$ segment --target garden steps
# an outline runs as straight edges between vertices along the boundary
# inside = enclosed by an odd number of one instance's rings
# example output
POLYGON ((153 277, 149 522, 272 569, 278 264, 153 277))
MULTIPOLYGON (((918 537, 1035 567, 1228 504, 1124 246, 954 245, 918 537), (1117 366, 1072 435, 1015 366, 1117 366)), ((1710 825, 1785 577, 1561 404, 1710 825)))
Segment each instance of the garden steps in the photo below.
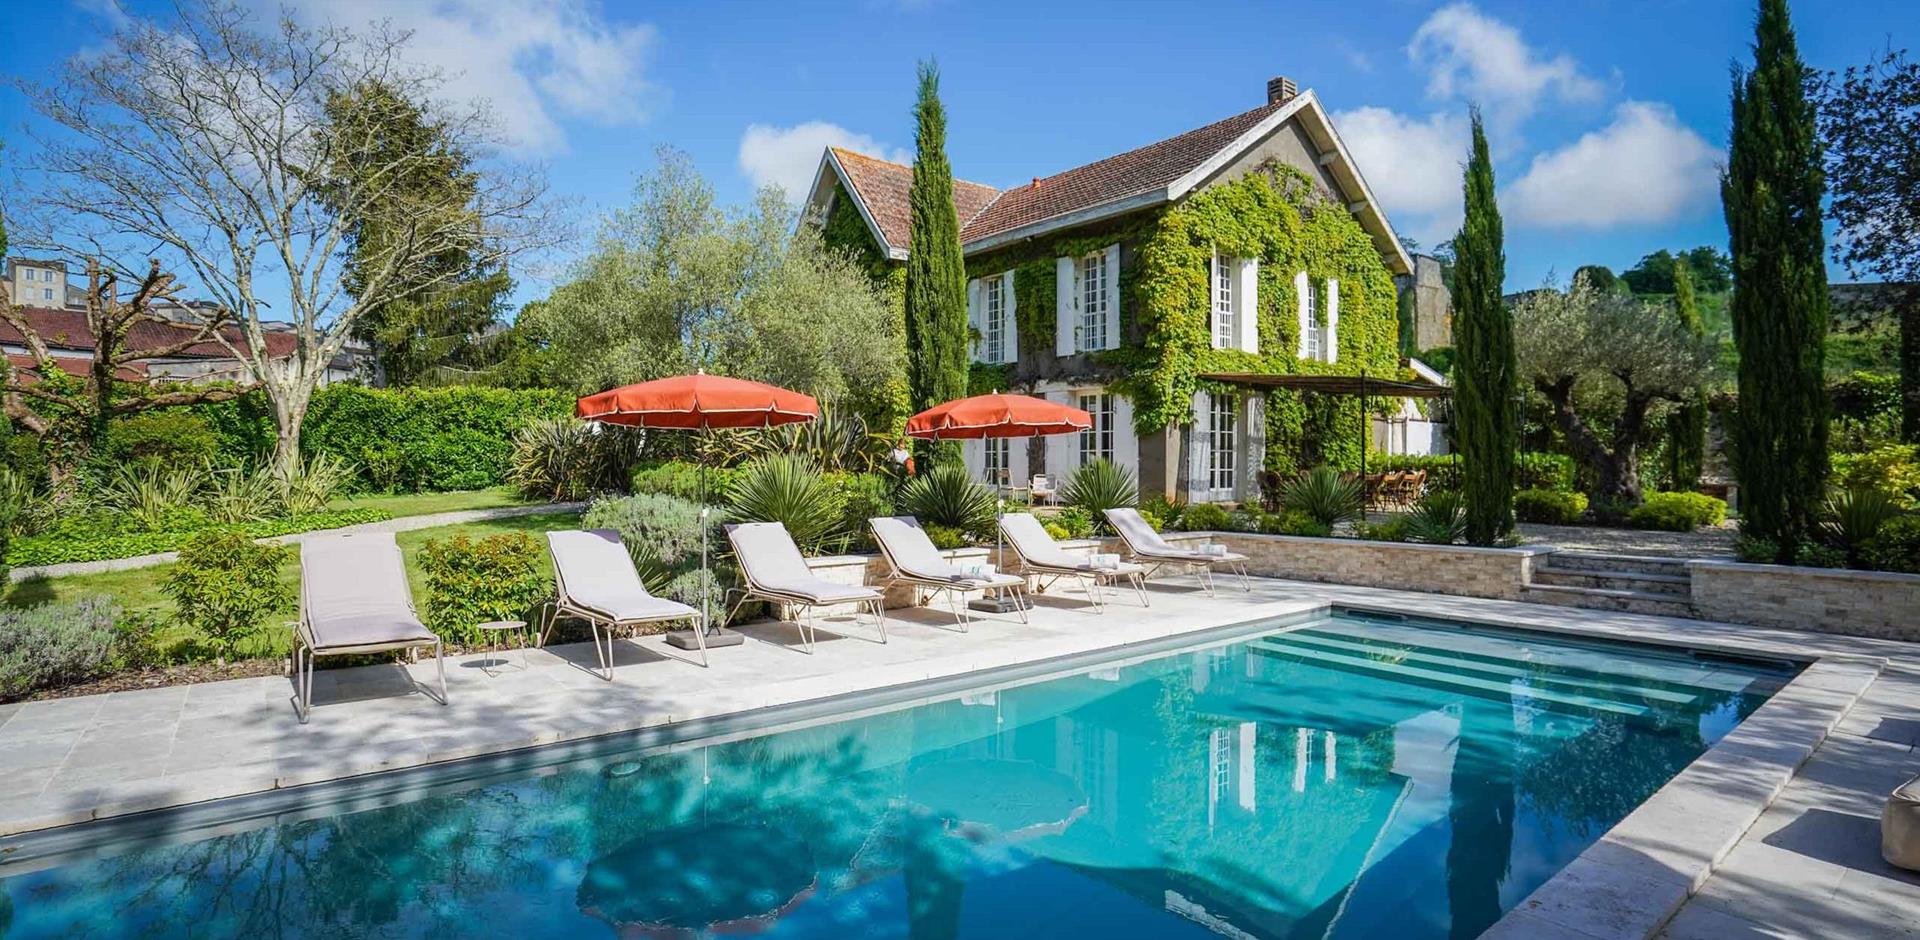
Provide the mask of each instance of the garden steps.
POLYGON ((1567 606, 1675 617, 1693 617, 1691 577, 1686 559, 1583 552, 1553 552, 1532 569, 1524 590, 1525 600, 1567 606))

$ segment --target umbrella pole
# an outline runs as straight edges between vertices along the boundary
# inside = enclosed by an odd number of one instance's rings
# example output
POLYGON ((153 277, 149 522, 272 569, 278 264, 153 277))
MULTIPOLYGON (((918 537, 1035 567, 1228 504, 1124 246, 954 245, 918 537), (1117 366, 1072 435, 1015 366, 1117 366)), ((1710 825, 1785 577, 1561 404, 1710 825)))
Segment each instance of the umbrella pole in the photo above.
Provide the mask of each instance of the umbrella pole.
POLYGON ((710 514, 710 495, 708 490, 706 461, 702 459, 699 464, 701 551, 702 591, 702 625, 700 629, 705 632, 704 638, 696 635, 696 631, 680 631, 668 635, 665 642, 679 649, 690 650, 702 648, 702 638, 706 649, 743 644, 745 638, 742 634, 724 630, 711 619, 710 595, 712 578, 709 570, 710 514))

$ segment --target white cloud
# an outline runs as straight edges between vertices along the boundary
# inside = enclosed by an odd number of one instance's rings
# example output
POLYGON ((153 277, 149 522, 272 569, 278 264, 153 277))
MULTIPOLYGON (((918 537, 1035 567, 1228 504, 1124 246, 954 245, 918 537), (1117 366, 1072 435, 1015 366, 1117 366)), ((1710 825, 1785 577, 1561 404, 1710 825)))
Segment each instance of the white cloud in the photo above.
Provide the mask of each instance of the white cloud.
POLYGON ((1563 101, 1590 101, 1599 99, 1606 90, 1602 83, 1582 74, 1572 58, 1564 54, 1547 59, 1528 46, 1514 26, 1480 13, 1471 4, 1459 3, 1437 10, 1418 28, 1407 49, 1411 60, 1429 70, 1428 95, 1437 98, 1466 98, 1482 104, 1492 116, 1502 121, 1517 121, 1532 113, 1543 97, 1551 94, 1563 101))
POLYGON ((1464 116, 1439 111, 1421 119, 1370 105, 1333 115, 1334 124, 1368 184, 1399 232, 1429 247, 1452 236, 1461 216, 1461 174, 1470 136, 1464 116))
POLYGON ((1566 147, 1537 155, 1524 174, 1507 188, 1501 199, 1506 216, 1522 224, 1562 228, 1592 228, 1665 222, 1710 204, 1715 196, 1721 152, 1680 122, 1669 105, 1631 101, 1620 104, 1610 125, 1588 133, 1566 147))
POLYGON ((665 102, 666 92, 644 75, 658 33, 650 25, 610 23, 593 0, 563 0, 534 4, 505 0, 293 0, 294 10, 304 19, 356 27, 381 20, 412 33, 407 58, 419 65, 438 70, 447 79, 442 93, 454 100, 490 101, 498 130, 509 145, 525 153, 552 153, 566 148, 561 118, 575 118, 607 125, 640 125, 665 102))
POLYGON ((775 184, 784 190, 789 199, 796 202, 805 198, 826 147, 836 146, 899 163, 910 163, 912 158, 908 151, 888 147, 875 139, 826 122, 812 121, 785 128, 754 123, 747 127, 740 141, 738 159, 739 167, 758 188, 775 184))

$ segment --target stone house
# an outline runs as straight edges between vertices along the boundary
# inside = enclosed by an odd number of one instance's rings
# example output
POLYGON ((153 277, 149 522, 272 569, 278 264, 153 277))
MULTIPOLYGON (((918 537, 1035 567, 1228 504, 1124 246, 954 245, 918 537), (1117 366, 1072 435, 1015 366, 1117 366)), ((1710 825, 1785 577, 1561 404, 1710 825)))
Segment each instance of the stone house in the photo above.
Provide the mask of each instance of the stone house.
MULTIPOLYGON (((1400 295, 1418 282, 1416 269, 1315 94, 1276 77, 1258 107, 1156 143, 1006 190, 956 179, 955 196, 967 269, 974 391, 1013 390, 1074 404, 1094 415, 1094 429, 1076 436, 965 443, 966 460, 983 479, 1022 485, 1035 473, 1061 479, 1089 459, 1107 458, 1135 472, 1143 494, 1196 501, 1253 502, 1275 479, 1316 463, 1354 464, 1363 435, 1386 436, 1355 399, 1314 390, 1322 379, 1424 380, 1399 354, 1400 295)), ((828 241, 863 254, 877 276, 898 288, 908 250, 910 167, 831 147, 823 155, 806 207, 828 241)), ((1405 417, 1399 401, 1374 398, 1372 411, 1405 417)))

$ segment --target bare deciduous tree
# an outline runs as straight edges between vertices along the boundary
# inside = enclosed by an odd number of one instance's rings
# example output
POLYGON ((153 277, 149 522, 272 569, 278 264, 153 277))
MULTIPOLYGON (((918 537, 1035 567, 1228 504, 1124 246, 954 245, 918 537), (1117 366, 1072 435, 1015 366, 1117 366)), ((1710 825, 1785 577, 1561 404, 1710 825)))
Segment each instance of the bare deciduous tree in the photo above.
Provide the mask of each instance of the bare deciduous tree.
POLYGON ((433 289, 449 273, 431 271, 430 261, 450 249, 465 250, 482 266, 496 266, 548 238, 544 179, 535 171, 489 161, 469 200, 403 184, 415 156, 395 153, 370 137, 328 124, 326 102, 335 93, 376 82, 430 109, 452 143, 474 154, 493 154, 485 107, 454 108, 437 99, 438 77, 409 66, 404 55, 408 35, 384 29, 310 28, 287 18, 267 25, 225 0, 202 5, 183 4, 170 22, 133 21, 99 54, 75 58, 54 86, 26 88, 39 111, 63 130, 38 142, 37 240, 55 250, 116 245, 162 256, 235 319, 240 335, 213 334, 269 396, 278 430, 275 461, 283 467, 297 458, 301 426, 311 397, 366 308, 433 289), (377 219, 390 237, 359 261, 357 292, 345 284, 346 242, 356 220, 377 219), (290 320, 296 343, 292 355, 276 359, 268 354, 263 321, 290 320))
POLYGON ((84 379, 69 378, 59 367, 45 335, 12 299, 9 285, 0 286, 6 294, 0 306, 0 317, 19 334, 38 375, 26 376, 8 367, 0 377, 0 407, 6 419, 43 438, 63 420, 79 425, 79 450, 54 466, 56 477, 63 474, 73 462, 104 443, 110 420, 150 409, 233 398, 238 392, 230 386, 166 386, 126 395, 125 385, 149 383, 141 365, 147 361, 167 358, 214 339, 222 323, 214 317, 196 327, 183 327, 152 312, 157 301, 176 300, 176 279, 154 260, 130 292, 123 293, 119 276, 96 257, 86 259, 85 328, 95 348, 84 379), (148 323, 160 325, 168 339, 134 341, 136 327, 148 323))

